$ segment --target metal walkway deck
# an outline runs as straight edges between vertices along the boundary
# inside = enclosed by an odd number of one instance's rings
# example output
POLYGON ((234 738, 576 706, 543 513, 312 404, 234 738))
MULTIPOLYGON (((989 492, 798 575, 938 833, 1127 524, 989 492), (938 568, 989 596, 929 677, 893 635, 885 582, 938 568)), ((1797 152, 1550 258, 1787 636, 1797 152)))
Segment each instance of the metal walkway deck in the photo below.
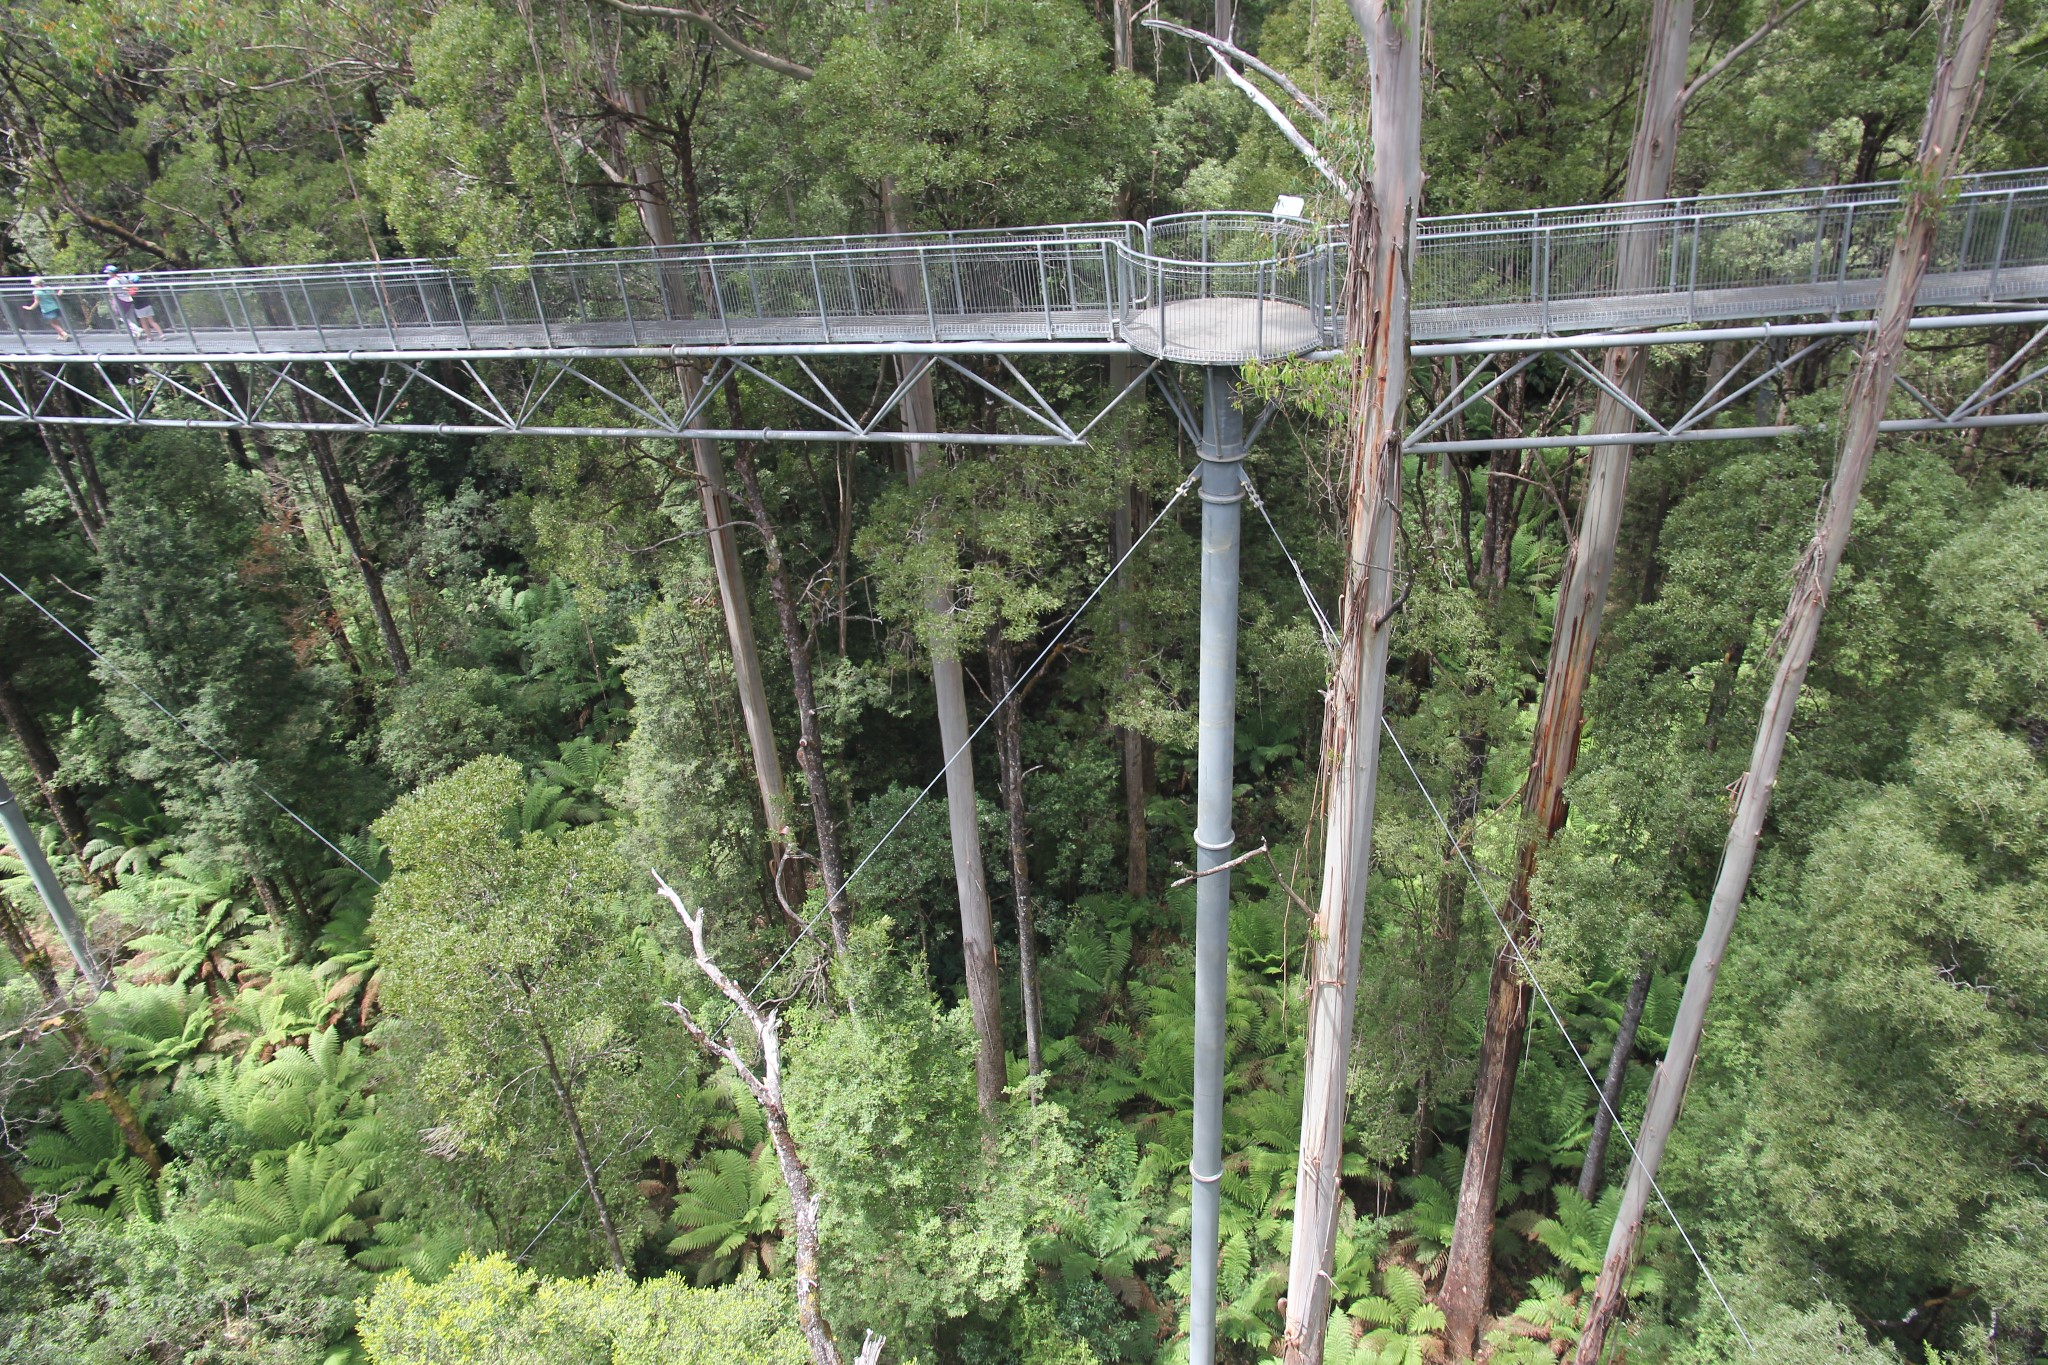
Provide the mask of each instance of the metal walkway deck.
MULTIPOLYGON (((885 238, 841 238, 551 254, 471 268, 429 261, 149 273, 142 282, 166 337, 141 341, 114 323, 103 282, 91 276, 57 279, 73 341, 62 341, 29 310, 27 281, 0 281, 8 324, 0 334, 0 359, 57 360, 305 359, 556 356, 827 354, 902 347, 954 354, 1018 349, 1125 349, 1178 362, 1226 364, 1327 349, 1340 343, 1344 245, 1303 220, 1244 214, 1196 214, 1151 221, 885 238)), ((1887 184, 1431 219, 1420 223, 1412 287, 1417 342, 1472 341, 1858 312, 1871 307, 1897 215, 1899 186, 1887 184), (1616 287, 1616 251, 1625 233, 1651 237, 1659 286, 1647 291, 1616 287)), ((2048 168, 1969 177, 1947 215, 1921 300, 1924 305, 1982 305, 2048 297, 2048 168)))

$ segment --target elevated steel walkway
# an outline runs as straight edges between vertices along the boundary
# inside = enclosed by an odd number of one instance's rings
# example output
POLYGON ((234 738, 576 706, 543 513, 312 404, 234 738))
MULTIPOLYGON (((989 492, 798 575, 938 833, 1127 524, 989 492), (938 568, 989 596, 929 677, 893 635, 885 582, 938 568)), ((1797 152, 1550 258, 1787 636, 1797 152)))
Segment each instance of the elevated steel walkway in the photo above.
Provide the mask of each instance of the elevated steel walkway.
MULTIPOLYGON (((151 272, 141 278, 166 337, 142 341, 116 325, 98 277, 55 277, 74 339, 65 343, 29 310, 27 281, 0 281, 8 321, 0 354, 34 360, 124 359, 581 356, 828 354, 909 347, 938 353, 1120 347, 1174 361, 1223 365, 1334 348, 1340 341, 1344 244, 1299 218, 1199 213, 1136 223, 1091 223, 1009 231, 718 243, 683 248, 552 253, 471 267, 421 260, 221 271, 151 272)), ((1462 342, 1846 313, 1871 308, 1899 207, 1896 183, 1429 219, 1419 225, 1413 276, 1413 327, 1417 342, 1462 342), (1653 237, 1658 284, 1648 291, 1616 286, 1616 252, 1624 233, 1653 237)), ((1970 177, 1950 207, 1920 303, 1987 306, 2048 296, 2048 168, 1970 177)))

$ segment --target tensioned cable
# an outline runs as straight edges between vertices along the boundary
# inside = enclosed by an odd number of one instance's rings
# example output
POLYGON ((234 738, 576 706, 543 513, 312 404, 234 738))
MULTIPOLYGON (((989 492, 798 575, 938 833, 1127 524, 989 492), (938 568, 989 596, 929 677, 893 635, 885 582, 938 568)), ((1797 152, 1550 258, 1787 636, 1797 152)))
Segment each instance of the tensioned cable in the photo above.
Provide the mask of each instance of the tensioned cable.
MULTIPOLYGON (((0 581, 77 643, 119 680, 131 688, 195 742, 209 752, 225 767, 233 762, 215 746, 159 701, 129 675, 108 659, 61 618, 0 570, 0 581)), ((252 785, 287 816, 374 885, 381 887, 383 883, 260 782, 252 780, 252 785)))
MULTIPOLYGON (((1200 470, 1199 464, 1187 474, 1153 518, 1057 630, 1029 666, 1022 670, 1013 685, 992 705, 961 746, 915 796, 874 845, 760 977, 749 996, 755 996, 801 944, 805 942, 862 871, 945 776, 959 756, 1002 711, 1004 706, 1029 682, 1072 628, 1198 479, 1200 470)), ((729 1008, 716 1031, 723 1034, 737 1011, 737 1006, 729 1008)))
MULTIPOLYGON (((1453 833, 1439 806, 1383 713, 1380 718, 1383 731, 1388 736, 1476 889, 1500 929, 1509 948, 1591 1086, 1600 1105, 1629 1149, 1632 1166, 1641 1168, 1649 1184, 1745 1345, 1754 1354, 1754 1345, 1706 1262, 1646 1163, 1642 1161, 1632 1133, 1612 1105, 1531 964, 1465 852, 1463 842, 1453 833)), ((1335 644, 1325 615, 1279 531, 1255 496, 1254 499, 1276 542, 1294 570, 1311 611, 1323 631, 1326 643, 1335 644)))

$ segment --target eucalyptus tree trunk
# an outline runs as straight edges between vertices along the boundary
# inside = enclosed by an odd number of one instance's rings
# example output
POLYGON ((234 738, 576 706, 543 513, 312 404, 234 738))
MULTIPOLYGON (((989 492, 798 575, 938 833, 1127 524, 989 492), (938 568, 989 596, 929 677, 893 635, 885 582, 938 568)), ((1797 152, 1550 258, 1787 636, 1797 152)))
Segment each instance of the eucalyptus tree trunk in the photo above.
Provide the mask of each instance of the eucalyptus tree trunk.
MULTIPOLYGON (((752 621, 750 599, 736 538, 725 471, 716 440, 694 437, 686 442, 691 451, 705 523, 707 546, 714 570, 743 722, 778 881, 784 877, 782 850, 793 842, 787 785, 780 759, 752 621)), ((631 159, 628 189, 650 244, 658 249, 677 247, 679 240, 666 180, 651 155, 631 159)), ((703 382, 695 365, 678 359, 673 366, 684 410, 694 406, 703 382)), ((633 117, 645 117, 649 102, 645 89, 625 85, 613 93, 620 107, 633 117)), ((680 287, 670 293, 682 298, 680 287)))
MULTIPOLYGON (((851 923, 851 905, 843 896, 845 873, 838 821, 831 805, 812 664, 812 640, 799 619, 797 599, 782 551, 780 537, 765 500, 748 442, 735 444, 737 465, 748 508, 764 547, 770 589, 792 674, 800 731, 797 758, 805 777, 819 851, 819 861, 836 952, 846 951, 851 923)), ((728 391, 736 408, 738 399, 728 391)))
MULTIPOLYGON (((993 1118, 1007 1083, 999 970, 993 939, 993 921, 979 837, 963 665, 956 649, 933 649, 930 655, 941 744, 944 754, 950 842, 960 909, 965 980, 977 1040, 976 1073, 978 1104, 985 1117, 993 1118)), ((915 430, 931 431, 937 423, 928 375, 913 385, 903 402, 904 419, 915 430)), ((914 485, 928 456, 925 444, 908 444, 908 477, 914 485)), ((942 592, 932 598, 931 611, 940 617, 954 611, 951 599, 942 592)))
MULTIPOLYGON (((1614 570, 1632 448, 1618 445, 1593 447, 1577 533, 1568 550, 1523 796, 1524 831, 1503 908, 1514 943, 1503 943, 1495 953, 1454 1230, 1438 1302, 1446 1317, 1446 1346, 1454 1359, 1470 1355, 1486 1312, 1490 1288, 1492 1235, 1518 1061, 1522 1054, 1532 995, 1519 953, 1535 929, 1528 890, 1540 848, 1566 821, 1564 787, 1578 756, 1585 692, 1614 570)), ((1642 99, 1622 196, 1631 203, 1668 195, 1684 104, 1694 0, 1656 0, 1651 17, 1642 99)), ((1624 287, 1653 283, 1657 256, 1652 233, 1622 229, 1617 248, 1617 276, 1624 287)), ((1633 402, 1641 390, 1646 354, 1642 348, 1614 348, 1604 358, 1604 378, 1633 402)), ((1596 402, 1594 431, 1611 435, 1634 431, 1637 419, 1628 404, 1603 389, 1596 402)))
MULTIPOLYGON (((1002 796, 1006 812, 1012 886, 1019 942, 1018 965, 1028 1073, 1036 1077, 1043 1069, 1042 1041, 1043 1027, 1035 925, 1030 889, 1029 838, 1025 800, 1021 729, 1021 698, 1010 697, 998 719, 998 750, 1002 796)), ((991 631, 989 655, 991 661, 993 691, 998 699, 1008 696, 1018 683, 1015 645, 996 630, 991 631)))
MULTIPOLYGON (((950 841, 960 908, 965 981, 977 1039, 976 1071, 978 1104, 985 1117, 993 1117, 1007 1083, 999 971, 993 940, 993 920, 980 847, 963 666, 957 648, 931 650, 931 664, 945 770, 950 841)), ((928 368, 911 381, 901 404, 902 419, 908 431, 928 433, 937 431, 936 405, 928 368)), ((901 207, 893 181, 885 180, 880 189, 885 232, 893 236, 901 231, 901 207)), ((913 486, 931 458, 925 442, 906 442, 906 477, 913 486)), ((955 612, 953 600, 942 591, 931 598, 930 612, 942 618, 955 612)), ((915 358, 898 356, 899 373, 907 377, 915 358)), ((907 294, 907 283, 896 286, 907 294)))
POLYGON ((1422 187, 1420 160, 1420 7, 1386 0, 1351 0, 1351 9, 1365 38, 1370 70, 1371 170, 1352 205, 1347 295, 1352 393, 1346 463, 1347 560, 1336 670, 1326 709, 1322 753, 1329 777, 1325 854, 1308 981, 1305 1088, 1283 1352, 1286 1365, 1320 1365, 1330 1307, 1330 1273, 1338 1218, 1347 1074, 1355 1013, 1394 594, 1393 571, 1401 482, 1401 445, 1409 363, 1409 285, 1413 236, 1422 187))
MULTIPOLYGON (((1126 892, 1133 899, 1142 899, 1149 894, 1149 830, 1147 809, 1152 784, 1150 745, 1143 733, 1129 726, 1118 726, 1115 733, 1122 766, 1127 851, 1126 892)), ((1120 562, 1132 547, 1134 526, 1139 518, 1139 489, 1130 486, 1112 514, 1110 547, 1112 562, 1120 562)), ((1114 357, 1110 369, 1112 390, 1119 392, 1129 383, 1129 361, 1122 357, 1114 357)), ((1125 603, 1129 593, 1120 591, 1116 628, 1119 637, 1128 638, 1133 628, 1125 603)), ((1126 669, 1126 682, 1133 677, 1135 670, 1126 669)))
POLYGON ((1576 1359, 1578 1365, 1595 1365, 1623 1295, 1624 1283, 1639 1244, 1649 1194, 1695 1067, 1710 1001, 1753 865, 1801 688, 1814 651, 1829 592, 1844 552, 1888 398, 1903 355, 1918 289, 1928 267, 1949 181, 1983 87, 1985 67, 1999 17, 2000 0, 1971 0, 1952 48, 1945 33, 1902 216, 1881 286, 1874 328, 1844 397, 1843 439, 1816 530, 1795 571, 1792 592, 1773 647, 1781 652, 1738 795, 1707 917, 1690 969, 1665 1060, 1653 1078, 1641 1130, 1576 1359))
POLYGON ((47 454, 58 474, 69 504, 84 539, 94 551, 98 551, 101 525, 86 497, 70 456, 60 443, 55 430, 51 425, 39 423, 37 429, 47 454))

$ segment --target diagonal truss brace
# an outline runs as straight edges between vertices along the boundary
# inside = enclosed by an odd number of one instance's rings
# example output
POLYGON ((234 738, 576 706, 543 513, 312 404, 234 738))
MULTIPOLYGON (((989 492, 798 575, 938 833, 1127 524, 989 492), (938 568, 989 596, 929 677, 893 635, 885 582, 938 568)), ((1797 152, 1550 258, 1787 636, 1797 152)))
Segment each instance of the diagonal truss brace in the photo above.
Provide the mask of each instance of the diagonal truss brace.
POLYGON ((670 359, 540 356, 492 359, 391 357, 337 362, 332 357, 98 362, 38 360, 0 364, 0 423, 380 433, 587 438, 689 438, 1070 447, 1082 445, 1105 417, 1162 370, 1155 359, 1107 398, 1091 393, 1078 416, 1063 411, 1009 354, 995 354, 987 365, 964 364, 950 355, 920 354, 889 383, 871 384, 874 364, 892 364, 893 356, 860 355, 835 369, 806 356, 725 356, 704 361, 697 386, 686 402, 676 387, 670 359), (916 381, 947 374, 1005 419, 1011 430, 898 431, 903 401, 916 381), (718 425, 710 415, 714 399, 742 376, 773 391, 784 410, 800 412, 800 426, 745 428, 718 425), (572 392, 585 400, 575 424, 546 420, 544 408, 572 392))
MULTIPOLYGON (((1666 425, 1605 380, 1592 346, 1479 352, 1471 368, 1456 371, 1450 389, 1409 432, 1402 447, 1409 453, 1475 453, 1522 449, 1554 449, 1758 439, 1797 434, 1809 428, 1786 424, 1720 427, 1709 424, 1757 390, 1774 382, 1833 340, 1832 335, 1807 335, 1797 347, 1759 339, 1677 420, 1666 425), (1625 405, 1648 430, 1612 434, 1430 439, 1465 413, 1481 409, 1499 387, 1543 354, 1558 354, 1568 369, 1625 405)), ((1884 432, 1955 431, 2048 424, 2048 412, 1990 413, 1988 409, 2048 376, 2048 364, 2029 365, 2016 379, 2011 377, 2030 357, 2038 359, 2048 350, 2048 325, 2039 328, 1959 404, 1944 408, 1903 376, 1896 382, 1927 416, 1883 421, 1884 432)))

